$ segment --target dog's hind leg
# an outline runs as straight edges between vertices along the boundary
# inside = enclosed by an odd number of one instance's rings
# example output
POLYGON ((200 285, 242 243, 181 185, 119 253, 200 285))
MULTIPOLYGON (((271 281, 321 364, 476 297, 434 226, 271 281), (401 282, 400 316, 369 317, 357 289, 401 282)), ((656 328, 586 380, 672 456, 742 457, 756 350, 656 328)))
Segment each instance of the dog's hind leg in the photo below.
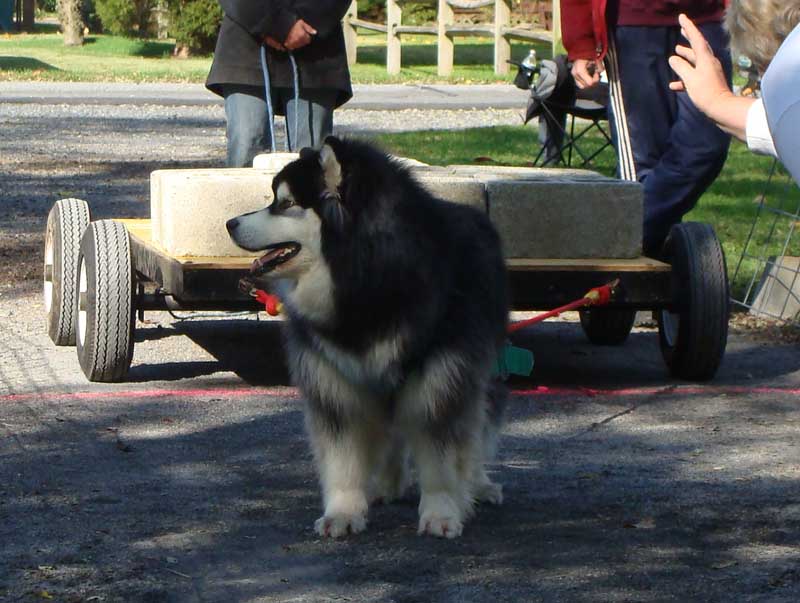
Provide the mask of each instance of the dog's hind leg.
POLYGON ((378 446, 376 452, 377 462, 371 483, 370 496, 370 502, 388 504, 403 497, 411 482, 409 467, 409 453, 407 445, 402 435, 395 431, 387 443, 378 446))
POLYGON ((500 505, 503 501, 502 485, 491 481, 485 471, 484 463, 493 461, 497 451, 497 444, 500 432, 504 424, 504 418, 508 395, 508 391, 504 383, 493 379, 488 386, 486 397, 486 419, 483 430, 483 458, 475 464, 474 487, 475 497, 477 501, 500 505))

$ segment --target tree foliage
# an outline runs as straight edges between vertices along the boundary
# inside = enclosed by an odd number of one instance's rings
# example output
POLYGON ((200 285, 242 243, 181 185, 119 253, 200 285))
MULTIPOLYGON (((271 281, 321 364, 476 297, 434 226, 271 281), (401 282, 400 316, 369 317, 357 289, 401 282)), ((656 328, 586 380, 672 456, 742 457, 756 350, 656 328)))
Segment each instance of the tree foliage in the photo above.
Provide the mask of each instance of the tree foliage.
POLYGON ((223 13, 216 0, 170 0, 169 4, 170 12, 170 20, 169 33, 175 38, 178 49, 185 49, 191 53, 207 53, 214 50, 216 40, 223 13))
POLYGON ((95 11, 101 22, 104 31, 115 35, 130 36, 143 36, 148 34, 153 10, 157 4, 156 0, 95 0, 95 11))

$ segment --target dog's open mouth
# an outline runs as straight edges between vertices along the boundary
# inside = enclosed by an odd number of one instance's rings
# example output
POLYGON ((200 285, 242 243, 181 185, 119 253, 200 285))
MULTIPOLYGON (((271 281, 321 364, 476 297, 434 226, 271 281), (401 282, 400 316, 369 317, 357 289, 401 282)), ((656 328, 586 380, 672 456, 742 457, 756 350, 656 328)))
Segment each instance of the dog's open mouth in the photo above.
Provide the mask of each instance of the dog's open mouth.
POLYGON ((250 275, 259 276, 268 273, 297 255, 301 249, 301 245, 295 242, 285 242, 273 245, 267 248, 268 252, 259 258, 254 260, 250 270, 250 275))

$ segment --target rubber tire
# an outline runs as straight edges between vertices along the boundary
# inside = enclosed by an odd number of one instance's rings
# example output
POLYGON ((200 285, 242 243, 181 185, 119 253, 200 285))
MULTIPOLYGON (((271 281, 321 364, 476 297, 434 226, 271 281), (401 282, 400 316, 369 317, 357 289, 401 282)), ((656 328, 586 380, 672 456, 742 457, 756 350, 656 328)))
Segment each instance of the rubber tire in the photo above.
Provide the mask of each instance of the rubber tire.
POLYGON ((109 219, 90 223, 81 241, 78 265, 78 293, 76 301, 77 331, 76 344, 80 365, 87 378, 94 382, 119 382, 126 378, 133 356, 135 307, 133 294, 135 290, 134 274, 132 268, 130 241, 127 229, 120 223, 109 219))
POLYGON ((623 344, 627 339, 633 327, 636 316, 636 310, 616 308, 597 308, 579 310, 580 321, 583 331, 592 344, 610 346, 623 344))
POLYGON ((722 361, 727 343, 730 298, 726 263, 724 253, 712 227, 707 224, 688 222, 673 226, 664 246, 664 259, 672 265, 672 308, 658 312, 659 338, 663 358, 672 375, 681 379, 703 381, 714 377, 722 361))
POLYGON ((78 258, 81 238, 90 221, 89 205, 81 199, 67 198, 56 201, 48 215, 45 237, 43 279, 43 294, 46 317, 46 326, 49 337, 56 346, 75 346, 75 301, 78 258))

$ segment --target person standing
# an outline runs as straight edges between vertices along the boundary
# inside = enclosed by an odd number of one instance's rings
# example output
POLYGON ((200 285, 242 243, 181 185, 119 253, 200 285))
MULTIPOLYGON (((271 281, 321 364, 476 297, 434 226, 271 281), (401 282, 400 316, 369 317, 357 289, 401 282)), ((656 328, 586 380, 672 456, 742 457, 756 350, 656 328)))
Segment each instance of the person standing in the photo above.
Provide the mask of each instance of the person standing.
POLYGON ((264 76, 261 63, 261 47, 266 47, 266 65, 269 75, 272 106, 276 114, 286 115, 286 134, 290 150, 296 151, 304 147, 319 147, 333 129, 333 111, 352 97, 352 91, 341 22, 350 4, 350 0, 218 0, 224 14, 206 87, 225 99, 228 168, 250 166, 254 155, 272 148, 264 76), (295 78, 290 53, 296 61, 299 99, 295 101, 295 78), (297 140, 293 140, 295 119, 297 117, 297 140))
POLYGON ((730 84, 732 71, 727 35, 722 25, 726 0, 561 0, 563 42, 573 63, 572 74, 579 88, 591 87, 599 81, 599 73, 608 67, 612 112, 610 119, 617 143, 621 178, 641 181, 644 191, 643 248, 645 255, 658 257, 671 227, 695 206, 700 197, 719 174, 726 160, 730 137, 695 107, 687 93, 674 94, 669 85, 675 78, 668 61, 678 43, 685 44, 678 21, 679 14, 687 14, 698 27, 721 62, 726 79, 730 84))

